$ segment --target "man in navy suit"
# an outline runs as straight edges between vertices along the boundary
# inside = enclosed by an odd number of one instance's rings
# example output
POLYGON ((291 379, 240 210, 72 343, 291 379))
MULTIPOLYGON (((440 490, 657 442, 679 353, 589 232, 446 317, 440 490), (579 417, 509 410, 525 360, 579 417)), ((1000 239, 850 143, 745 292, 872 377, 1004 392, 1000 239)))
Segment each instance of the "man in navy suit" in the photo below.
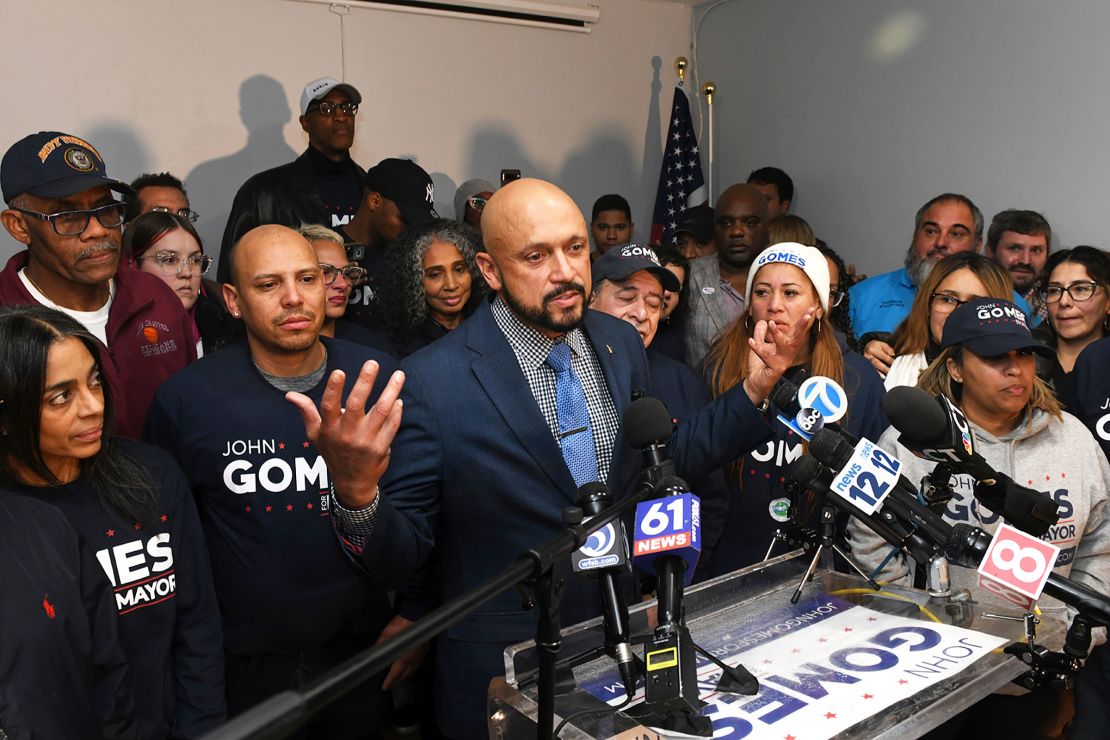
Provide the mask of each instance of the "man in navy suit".
MULTIPOLYGON (((437 594, 420 588, 401 589, 398 620, 416 619, 438 600, 447 601, 473 588, 561 528, 560 509, 574 503, 579 482, 564 459, 573 431, 559 426, 562 375, 547 364, 557 344, 569 344, 570 365, 584 395, 597 475, 619 499, 635 489, 641 455, 625 443, 619 420, 635 390, 651 387, 643 341, 629 324, 587 308, 591 286, 587 224, 573 201, 554 185, 536 180, 520 180, 501 189, 487 204, 481 225, 487 253, 478 254, 479 266, 494 295, 460 328, 404 361, 403 416, 378 493, 376 469, 357 481, 336 482, 336 523, 346 545, 368 570, 402 571, 427 563, 434 543, 441 576, 437 594)), ((438 638, 435 665, 437 714, 442 730, 454 738, 486 737, 486 692, 491 679, 504 673, 503 652, 506 645, 535 637, 536 612, 522 609, 519 594, 511 590, 483 605, 438 638)), ((785 369, 811 315, 799 327, 759 324, 747 380, 678 427, 669 447, 680 474, 697 477, 769 439, 772 431, 757 409, 785 369)), ((562 624, 571 624, 599 613, 596 581, 571 577, 561 606, 562 624)), ((309 419, 309 435, 321 449, 342 448, 341 430, 350 421, 323 407, 323 426, 309 419)), ((387 429, 390 409, 376 407, 367 415, 387 429)))

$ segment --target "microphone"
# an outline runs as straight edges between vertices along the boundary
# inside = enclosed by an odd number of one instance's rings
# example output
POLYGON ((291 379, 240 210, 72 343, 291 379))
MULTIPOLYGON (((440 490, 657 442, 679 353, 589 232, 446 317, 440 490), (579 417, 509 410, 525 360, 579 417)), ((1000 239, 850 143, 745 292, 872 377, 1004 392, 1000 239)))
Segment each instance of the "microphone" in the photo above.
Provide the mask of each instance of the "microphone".
MULTIPOLYGON (((599 577, 606 651, 614 658, 628 697, 635 694, 637 675, 636 659, 631 647, 628 608, 623 596, 620 578, 629 571, 627 540, 622 522, 618 519, 593 533, 583 546, 571 555, 572 571, 582 573, 595 574, 599 577)), ((587 517, 597 516, 609 508, 613 500, 605 483, 591 482, 579 487, 576 504, 587 517)))
POLYGON ((844 487, 849 489, 850 497, 858 509, 863 504, 864 513, 873 513, 879 506, 890 507, 891 511, 913 527, 922 529, 933 543, 944 543, 951 526, 938 514, 919 502, 917 487, 898 472, 902 466, 894 456, 863 438, 855 447, 840 434, 827 428, 816 432, 810 443, 810 452, 815 458, 835 471, 833 491, 839 495, 844 487), (879 462, 878 468, 890 474, 894 485, 878 479, 876 474, 862 469, 861 465, 853 460, 857 450, 868 445, 873 459, 879 462), (837 485, 853 479, 858 480, 859 485, 837 485))
POLYGON ((633 556, 636 567, 657 576, 659 625, 648 639, 645 658, 647 703, 668 710, 696 712, 703 705, 699 700, 693 642, 685 625, 682 604, 683 588, 691 582, 701 547, 700 501, 677 475, 665 443, 674 431, 671 417, 664 404, 656 398, 644 397, 633 402, 625 412, 623 423, 630 444, 642 450, 645 466, 642 485, 650 486, 660 498, 648 499, 637 505, 633 556))
POLYGON ((837 508, 855 517, 884 540, 898 549, 908 549, 913 557, 921 563, 931 559, 939 547, 921 537, 913 527, 908 526, 896 517, 892 511, 882 510, 868 516, 840 496, 829 494, 834 472, 812 455, 807 453, 796 460, 787 468, 786 477, 805 490, 812 491, 837 508))
MULTIPOLYGON (((1086 616, 1102 625, 1110 625, 1110 599, 1091 588, 1054 572, 1050 572, 1042 591, 1073 607, 1086 616)), ((950 534, 945 543, 945 548, 950 558, 959 565, 968 568, 978 568, 987 552, 993 537, 981 529, 967 524, 960 523, 952 526, 950 534)))
POLYGON ((959 408, 943 395, 934 398, 920 388, 903 386, 891 389, 884 398, 884 411, 892 425, 900 432, 899 442, 917 456, 927 460, 944 463, 962 472, 968 473, 978 482, 974 489, 974 496, 992 511, 1001 513, 1011 524, 1037 537, 1043 536, 1059 520, 1057 504, 1041 493, 1016 483, 1008 476, 995 470, 974 448, 974 437, 966 417, 959 408))
POLYGON ((811 376, 799 386, 786 379, 780 379, 771 393, 771 402, 782 412, 777 417, 779 421, 796 434, 808 441, 817 430, 826 427, 836 430, 855 442, 855 438, 847 432, 841 429, 837 423, 847 412, 847 394, 841 386, 831 379, 823 376, 811 376))

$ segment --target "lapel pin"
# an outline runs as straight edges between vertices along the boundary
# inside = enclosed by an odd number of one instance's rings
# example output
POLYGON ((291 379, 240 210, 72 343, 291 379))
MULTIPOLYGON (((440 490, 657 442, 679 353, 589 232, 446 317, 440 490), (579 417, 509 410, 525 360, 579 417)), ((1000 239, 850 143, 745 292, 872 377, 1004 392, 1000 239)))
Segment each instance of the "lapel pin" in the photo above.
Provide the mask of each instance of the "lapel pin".
POLYGON ((611 354, 612 356, 613 352, 613 351, 610 345, 609 344, 605 344, 606 348, 610 355, 611 354))

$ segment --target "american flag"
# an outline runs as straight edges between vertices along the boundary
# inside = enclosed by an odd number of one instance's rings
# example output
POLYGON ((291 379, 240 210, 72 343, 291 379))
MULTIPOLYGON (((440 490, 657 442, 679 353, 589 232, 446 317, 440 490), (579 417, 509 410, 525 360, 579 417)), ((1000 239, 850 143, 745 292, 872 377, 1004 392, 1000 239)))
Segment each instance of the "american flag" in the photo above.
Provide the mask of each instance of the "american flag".
POLYGON ((691 123, 689 103, 683 88, 676 86, 653 215, 651 234, 651 244, 661 243, 665 230, 674 228, 677 215, 688 207, 699 205, 707 201, 707 193, 701 165, 698 143, 691 123))

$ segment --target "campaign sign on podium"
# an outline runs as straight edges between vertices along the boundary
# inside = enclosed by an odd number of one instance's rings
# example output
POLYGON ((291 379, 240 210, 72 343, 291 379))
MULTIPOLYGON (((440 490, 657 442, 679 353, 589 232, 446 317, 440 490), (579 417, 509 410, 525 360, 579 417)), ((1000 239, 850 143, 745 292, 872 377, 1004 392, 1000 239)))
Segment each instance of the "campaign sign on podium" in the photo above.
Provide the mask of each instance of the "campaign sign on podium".
POLYGON ((637 567, 650 573, 654 560, 663 555, 674 555, 682 558, 687 564, 684 580, 686 586, 690 585, 701 549, 700 499, 691 492, 679 495, 645 501, 638 504, 636 512, 636 527, 633 554, 634 561, 637 567))

